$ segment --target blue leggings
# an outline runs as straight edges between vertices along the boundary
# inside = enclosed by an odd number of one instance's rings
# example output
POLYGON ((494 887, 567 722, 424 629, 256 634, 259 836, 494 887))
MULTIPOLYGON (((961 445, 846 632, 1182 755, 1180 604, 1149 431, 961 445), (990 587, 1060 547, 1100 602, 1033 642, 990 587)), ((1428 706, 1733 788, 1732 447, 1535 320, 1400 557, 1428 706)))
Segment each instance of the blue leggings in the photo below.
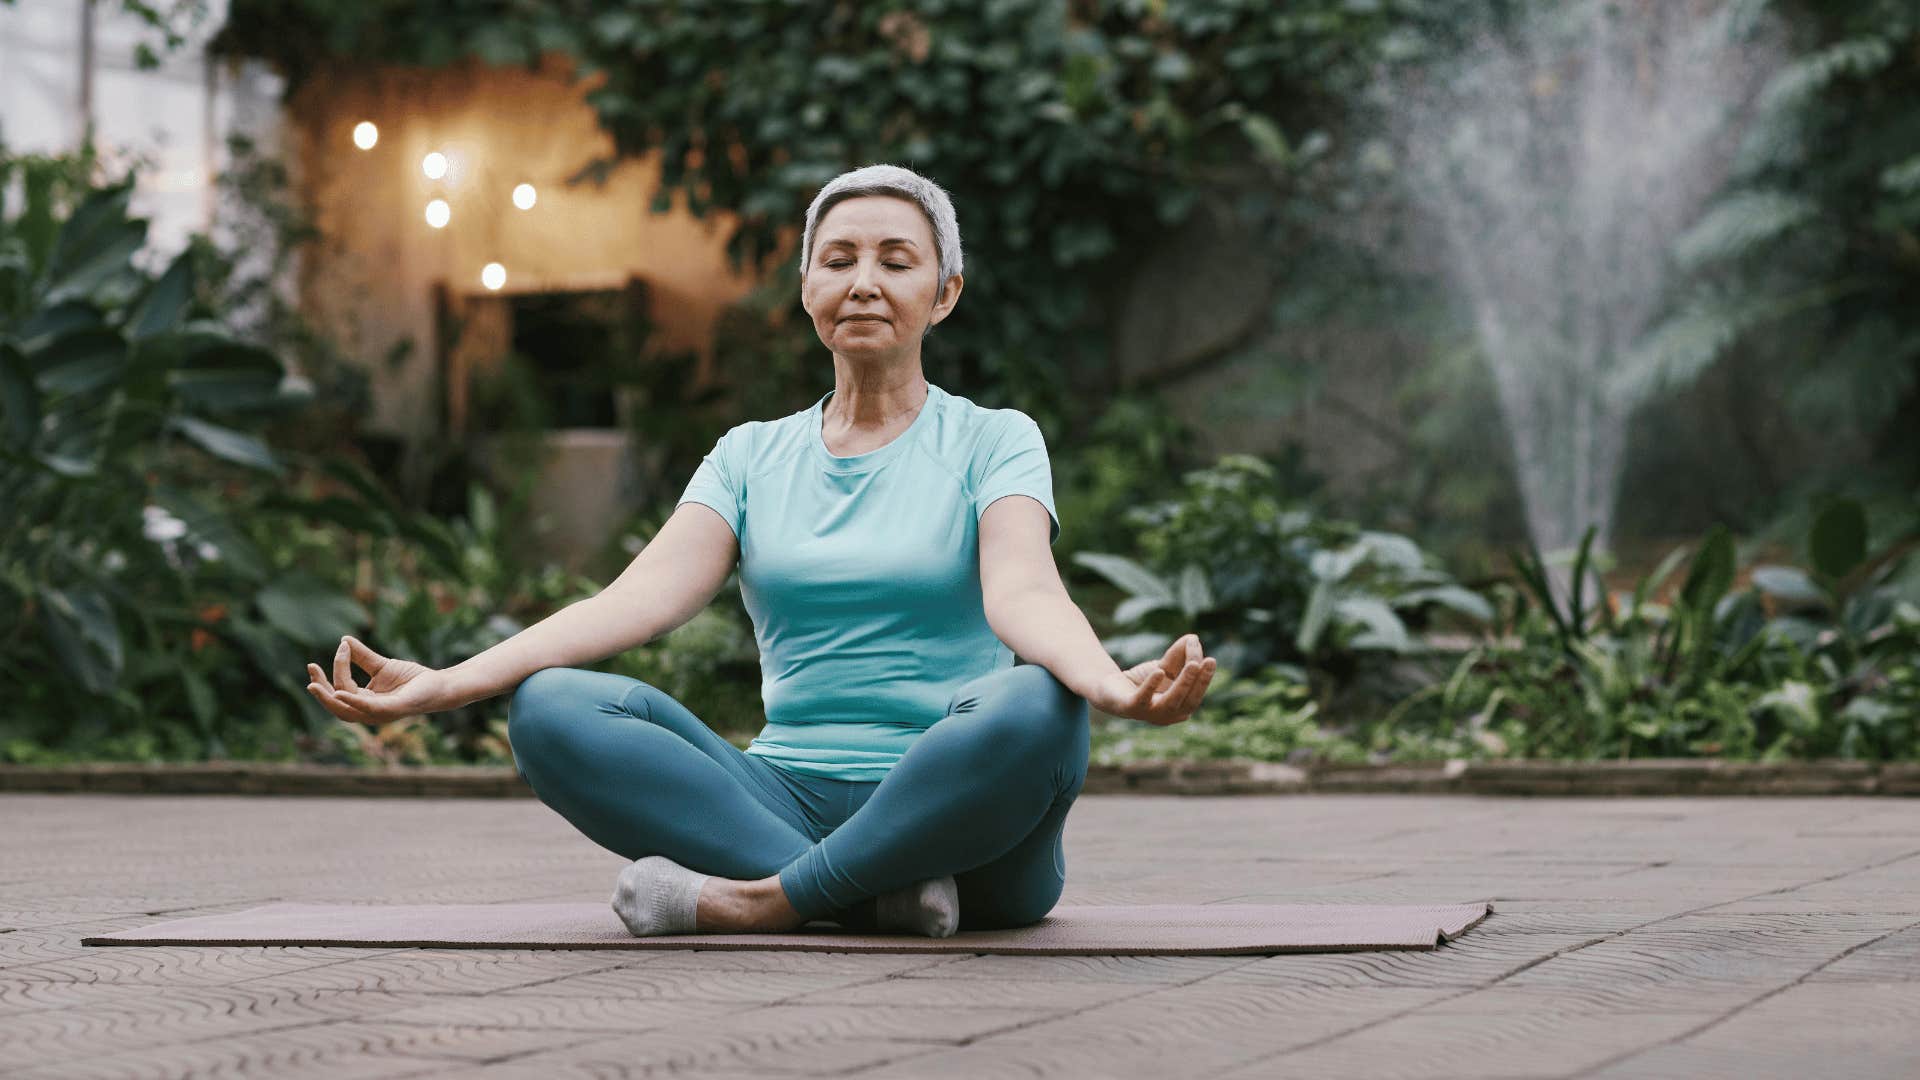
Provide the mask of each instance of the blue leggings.
POLYGON ((1021 665, 987 674, 957 688, 942 719, 925 730, 880 781, 835 780, 792 773, 730 744, 667 693, 630 677, 572 668, 544 668, 525 679, 511 697, 509 735, 518 769, 542 800, 598 844, 630 860, 658 853, 701 873, 744 881, 777 874, 790 904, 809 920, 828 919, 856 929, 871 927, 874 895, 952 873, 958 885, 961 929, 998 929, 1035 923, 1052 909, 1064 889, 1063 825, 1085 781, 1089 748, 1089 706, 1042 666, 1021 665))

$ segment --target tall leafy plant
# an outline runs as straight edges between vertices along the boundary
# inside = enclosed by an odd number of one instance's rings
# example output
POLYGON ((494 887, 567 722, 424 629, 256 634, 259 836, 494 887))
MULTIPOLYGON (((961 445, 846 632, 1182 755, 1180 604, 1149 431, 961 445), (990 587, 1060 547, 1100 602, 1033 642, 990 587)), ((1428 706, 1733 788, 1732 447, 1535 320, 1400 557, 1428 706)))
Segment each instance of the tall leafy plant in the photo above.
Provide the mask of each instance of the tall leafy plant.
POLYGON ((38 741, 100 737, 162 721, 180 728, 182 742, 218 752, 231 725, 251 720, 230 708, 233 700, 259 701, 269 687, 314 724, 324 715, 302 690, 304 653, 368 622, 359 601, 314 571, 275 565, 257 542, 245 512, 298 512, 378 532, 409 532, 430 551, 447 551, 444 534, 375 500, 379 486, 349 462, 328 463, 342 493, 311 500, 274 486, 289 480, 289 466, 260 433, 264 427, 303 408, 312 398, 310 385, 269 351, 237 338, 200 300, 193 253, 183 253, 155 275, 138 267, 148 222, 129 214, 132 176, 95 184, 88 161, 0 157, 0 193, 19 176, 20 205, 0 205, 0 506, 0 678, 10 702, 9 725, 38 741), (198 655, 218 642, 232 663, 209 664, 198 655))

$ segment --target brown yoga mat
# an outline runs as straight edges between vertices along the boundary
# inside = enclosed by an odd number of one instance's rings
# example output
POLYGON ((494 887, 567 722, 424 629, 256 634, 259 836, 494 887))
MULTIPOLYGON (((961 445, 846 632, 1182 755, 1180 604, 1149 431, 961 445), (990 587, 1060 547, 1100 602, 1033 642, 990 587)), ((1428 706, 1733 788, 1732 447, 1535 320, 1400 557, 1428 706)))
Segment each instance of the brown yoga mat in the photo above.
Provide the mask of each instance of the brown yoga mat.
POLYGON ((1012 930, 964 931, 943 939, 903 934, 853 933, 819 922, 793 932, 667 935, 639 938, 630 935, 606 903, 376 905, 276 903, 234 913, 183 918, 142 928, 81 938, 83 945, 229 945, 607 949, 738 949, 899 953, 944 952, 1028 954, 1190 955, 1430 949, 1463 933, 1492 912, 1491 902, 1445 905, 1059 905, 1039 923, 1012 930))

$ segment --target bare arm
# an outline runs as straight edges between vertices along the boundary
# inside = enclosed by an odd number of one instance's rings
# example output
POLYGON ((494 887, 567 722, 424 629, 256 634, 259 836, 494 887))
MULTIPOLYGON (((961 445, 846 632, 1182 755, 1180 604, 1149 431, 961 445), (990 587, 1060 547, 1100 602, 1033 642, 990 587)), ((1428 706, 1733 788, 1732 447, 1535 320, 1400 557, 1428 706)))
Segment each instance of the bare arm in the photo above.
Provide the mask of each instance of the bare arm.
POLYGON ((1185 720, 1199 706, 1217 664, 1205 656, 1196 635, 1188 634, 1173 641, 1163 656, 1122 671, 1101 644, 1086 617, 1068 595, 1050 553, 1048 513, 1032 496, 1014 495, 996 500, 981 516, 979 535, 983 600, 990 628, 1020 657, 1047 669, 1065 686, 1100 711, 1163 726, 1185 720))
POLYGON ((453 708, 510 691, 535 671, 549 667, 570 667, 591 663, 652 641, 687 622, 713 599, 737 563, 738 543, 729 525, 711 508, 692 502, 681 505, 614 583, 592 597, 571 604, 483 652, 446 670, 450 700, 441 708, 453 708))

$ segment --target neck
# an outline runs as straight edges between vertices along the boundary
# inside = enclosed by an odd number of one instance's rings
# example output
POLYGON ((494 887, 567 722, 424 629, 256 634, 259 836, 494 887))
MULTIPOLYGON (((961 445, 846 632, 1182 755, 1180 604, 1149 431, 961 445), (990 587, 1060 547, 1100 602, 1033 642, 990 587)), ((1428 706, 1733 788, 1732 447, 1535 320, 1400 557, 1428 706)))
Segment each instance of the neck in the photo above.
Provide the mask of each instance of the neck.
POLYGON ((824 415, 843 430, 884 428, 904 415, 915 413, 924 403, 930 393, 929 386, 917 362, 877 370, 845 362, 835 356, 836 383, 824 415))

